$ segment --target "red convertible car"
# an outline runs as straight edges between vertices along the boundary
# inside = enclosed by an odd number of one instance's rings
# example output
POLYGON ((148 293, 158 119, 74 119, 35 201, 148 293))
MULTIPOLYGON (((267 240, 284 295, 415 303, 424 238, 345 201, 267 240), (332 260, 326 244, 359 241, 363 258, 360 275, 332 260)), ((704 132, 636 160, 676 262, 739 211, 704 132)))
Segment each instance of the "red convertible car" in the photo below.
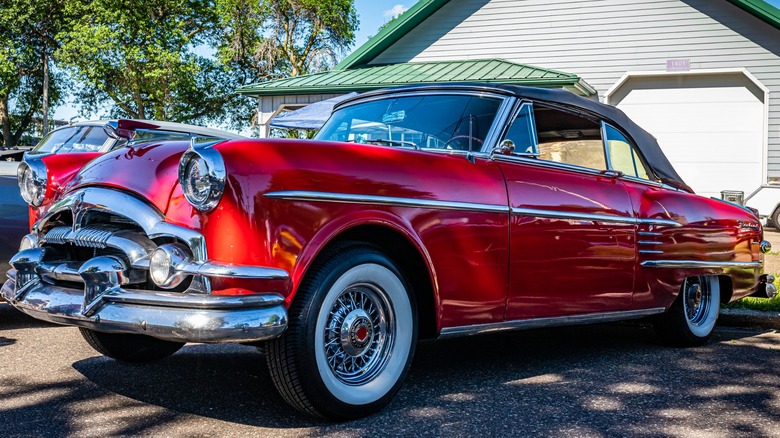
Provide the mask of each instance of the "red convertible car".
POLYGON ((19 183, 36 219, 14 259, 2 292, 11 305, 37 318, 79 327, 86 341, 102 354, 123 361, 155 360, 168 356, 188 342, 264 343, 272 379, 284 399, 304 413, 335 419, 355 418, 377 411, 396 394, 410 366, 417 340, 532 328, 649 318, 663 339, 676 346, 700 345, 712 335, 721 304, 774 290, 773 278, 762 274, 763 254, 771 249, 754 212, 726 202, 694 195, 674 170, 653 138, 615 108, 562 91, 503 85, 425 85, 373 92, 342 102, 314 141, 271 140, 167 141, 130 145, 95 158, 83 167, 52 156, 28 157, 29 172, 19 183))

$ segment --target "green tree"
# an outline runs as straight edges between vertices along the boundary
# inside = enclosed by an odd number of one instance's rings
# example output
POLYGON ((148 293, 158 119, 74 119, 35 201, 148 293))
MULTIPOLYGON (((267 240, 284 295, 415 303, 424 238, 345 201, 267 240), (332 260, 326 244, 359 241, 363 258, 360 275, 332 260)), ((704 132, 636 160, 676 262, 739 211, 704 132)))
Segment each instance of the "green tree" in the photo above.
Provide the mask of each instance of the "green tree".
POLYGON ((56 36, 65 20, 63 14, 64 0, 0 0, 0 48, 0 124, 2 136, 0 143, 6 147, 15 146, 23 134, 30 126, 36 115, 42 115, 44 122, 48 120, 48 104, 57 104, 62 98, 62 90, 65 79, 62 73, 51 72, 52 55, 58 46, 56 36))
POLYGON ((218 13, 221 19, 218 53, 223 63, 235 63, 252 72, 246 83, 255 82, 288 76, 296 76, 324 70, 333 66, 353 42, 359 22, 353 0, 218 0, 218 13))
POLYGON ((67 13, 75 18, 58 37, 61 45, 55 54, 59 64, 66 67, 80 85, 75 94, 82 107, 90 112, 107 103, 111 104, 110 116, 157 119, 194 123, 231 122, 235 126, 251 117, 254 102, 233 92, 237 86, 320 70, 332 65, 352 42, 358 22, 352 0, 84 0, 67 1, 67 13))
POLYGON ((213 60, 195 53, 194 49, 205 44, 214 33, 215 12, 212 2, 196 0, 95 0, 95 1, 68 1, 68 10, 76 17, 67 30, 59 35, 62 45, 56 54, 61 64, 69 69, 82 85, 76 95, 83 107, 94 109, 107 102, 114 105, 111 115, 146 119, 169 120, 196 123, 225 117, 222 108, 225 97, 218 94, 224 91, 215 77, 222 73, 213 60))

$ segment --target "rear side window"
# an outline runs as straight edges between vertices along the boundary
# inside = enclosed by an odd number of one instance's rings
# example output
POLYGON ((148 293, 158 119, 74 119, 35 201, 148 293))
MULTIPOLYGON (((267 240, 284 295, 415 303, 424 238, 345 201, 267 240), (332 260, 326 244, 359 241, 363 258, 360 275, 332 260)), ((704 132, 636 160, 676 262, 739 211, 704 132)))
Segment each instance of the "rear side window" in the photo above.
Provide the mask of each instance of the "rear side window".
POLYGON ((649 180, 649 175, 645 166, 633 147, 627 138, 613 127, 605 123, 605 127, 606 143, 612 169, 619 171, 628 176, 649 180))
POLYGON ((534 115, 537 131, 539 159, 599 170, 607 169, 600 124, 594 120, 561 110, 539 106, 534 106, 534 115))
POLYGON ((107 142, 111 140, 104 131, 102 126, 81 126, 70 126, 58 129, 51 132, 45 137, 41 141, 33 150, 36 153, 65 153, 88 152, 99 152, 107 142))

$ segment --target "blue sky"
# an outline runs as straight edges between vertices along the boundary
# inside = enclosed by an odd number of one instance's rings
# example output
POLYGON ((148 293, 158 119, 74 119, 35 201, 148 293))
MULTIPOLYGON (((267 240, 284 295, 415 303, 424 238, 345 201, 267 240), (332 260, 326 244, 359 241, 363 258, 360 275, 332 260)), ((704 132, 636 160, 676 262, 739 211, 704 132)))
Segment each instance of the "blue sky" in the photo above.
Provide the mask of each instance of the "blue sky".
POLYGON ((355 4, 360 20, 360 27, 356 35, 355 44, 351 47, 350 52, 367 41, 369 37, 375 35, 379 27, 390 20, 394 16, 414 5, 417 1, 413 0, 400 1, 398 0, 355 0, 355 4))

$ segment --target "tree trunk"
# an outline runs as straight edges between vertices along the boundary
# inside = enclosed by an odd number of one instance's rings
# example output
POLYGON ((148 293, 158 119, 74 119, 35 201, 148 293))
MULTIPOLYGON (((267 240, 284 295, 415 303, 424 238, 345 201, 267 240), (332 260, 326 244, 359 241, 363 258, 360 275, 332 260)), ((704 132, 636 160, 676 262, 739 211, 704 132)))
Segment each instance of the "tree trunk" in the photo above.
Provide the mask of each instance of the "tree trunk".
POLYGON ((8 99, 7 96, 2 96, 0 99, 0 123, 2 126, 2 146, 8 148, 13 146, 11 136, 10 118, 9 115, 8 99))
POLYGON ((49 125, 48 121, 49 117, 49 77, 48 58, 46 53, 46 49, 44 46, 43 55, 43 87, 42 100, 43 98, 42 107, 42 138, 48 133, 49 129, 49 125))

